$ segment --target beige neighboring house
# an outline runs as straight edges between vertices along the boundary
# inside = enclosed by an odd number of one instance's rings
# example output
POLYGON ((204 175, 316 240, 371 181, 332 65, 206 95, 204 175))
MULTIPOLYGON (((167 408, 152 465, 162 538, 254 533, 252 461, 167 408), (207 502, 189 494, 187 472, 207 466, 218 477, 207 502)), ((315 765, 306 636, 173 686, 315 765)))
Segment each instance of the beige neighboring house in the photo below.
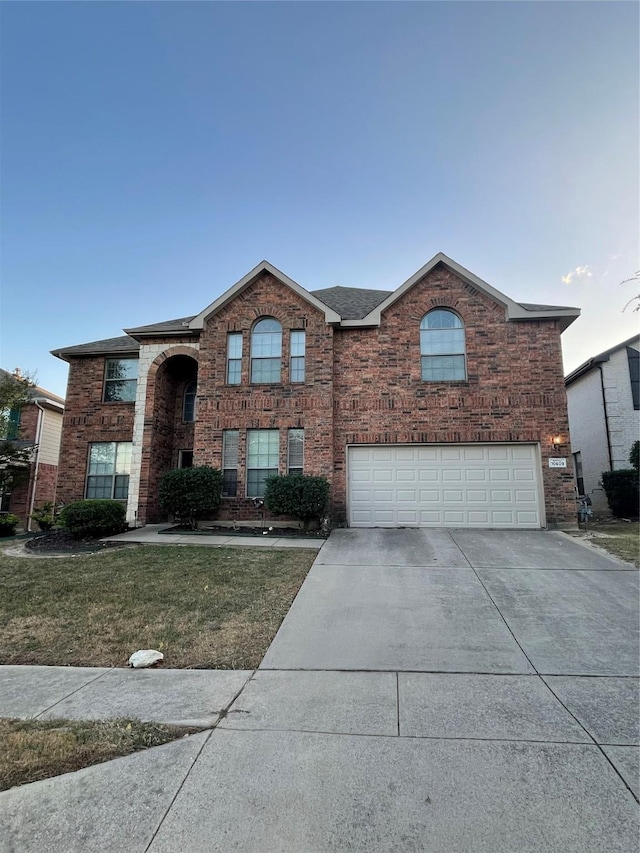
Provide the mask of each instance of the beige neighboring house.
POLYGON ((629 456, 632 444, 640 438, 640 335, 636 335, 591 358, 568 375, 565 380, 567 395, 569 422, 577 492, 591 496, 594 511, 608 512, 608 504, 600 485, 602 472, 630 468, 629 456))
MULTIPOLYGON (((33 511, 47 502, 55 502, 63 416, 65 403, 64 399, 41 387, 35 386, 29 390, 29 401, 19 410, 11 412, 8 438, 24 447, 34 447, 28 480, 20 484, 10 491, 6 489, 0 496, 0 511, 13 513, 20 518, 20 527, 26 530, 37 529, 37 525, 31 522, 29 517, 33 511)), ((7 371, 0 369, 0 374, 5 376, 10 375, 7 371)))

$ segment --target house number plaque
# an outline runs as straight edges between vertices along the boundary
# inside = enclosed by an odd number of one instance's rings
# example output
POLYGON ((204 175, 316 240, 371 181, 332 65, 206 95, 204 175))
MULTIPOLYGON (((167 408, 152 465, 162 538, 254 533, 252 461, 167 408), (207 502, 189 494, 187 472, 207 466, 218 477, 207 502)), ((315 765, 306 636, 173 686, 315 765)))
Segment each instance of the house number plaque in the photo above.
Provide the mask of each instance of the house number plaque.
POLYGON ((550 468, 567 468, 567 458, 549 458, 548 462, 550 468))

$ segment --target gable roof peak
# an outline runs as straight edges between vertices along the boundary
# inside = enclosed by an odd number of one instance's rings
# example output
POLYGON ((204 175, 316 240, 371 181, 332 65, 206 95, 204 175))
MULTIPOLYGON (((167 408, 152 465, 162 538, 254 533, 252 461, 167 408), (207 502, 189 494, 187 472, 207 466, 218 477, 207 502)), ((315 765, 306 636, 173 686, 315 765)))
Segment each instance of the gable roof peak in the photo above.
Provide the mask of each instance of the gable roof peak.
POLYGON ((269 273, 307 302, 324 314, 327 323, 339 323, 341 318, 338 313, 318 299, 311 293, 303 288, 266 260, 263 260, 190 321, 189 329, 202 329, 207 318, 212 314, 219 310, 241 293, 265 272, 269 273))

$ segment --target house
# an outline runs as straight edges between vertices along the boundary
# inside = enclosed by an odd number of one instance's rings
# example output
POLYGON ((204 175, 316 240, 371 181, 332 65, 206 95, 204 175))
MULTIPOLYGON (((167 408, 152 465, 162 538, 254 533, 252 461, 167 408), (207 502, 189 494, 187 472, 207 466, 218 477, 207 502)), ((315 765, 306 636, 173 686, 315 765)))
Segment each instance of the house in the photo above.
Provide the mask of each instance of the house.
POLYGON ((629 455, 633 442, 640 438, 640 335, 636 335, 591 358, 568 375, 565 380, 567 395, 570 431, 577 491, 581 494, 590 494, 594 511, 608 512, 607 498, 599 486, 603 471, 630 468, 629 455))
MULTIPOLYGON (((64 407, 64 399, 38 386, 32 386, 28 392, 28 401, 19 409, 11 410, 8 438, 14 445, 32 450, 28 476, 12 488, 5 488, 0 495, 0 511, 13 513, 19 517, 21 526, 30 530, 33 526, 29 517, 33 510, 46 502, 54 502, 56 498, 56 486, 64 407)), ((4 378, 12 375, 6 371, 0 369, 0 373, 4 378)))
POLYGON ((222 520, 258 520, 254 499, 261 497, 267 475, 296 470, 330 479, 333 521, 356 526, 433 526, 534 528, 571 523, 575 517, 574 487, 568 449, 568 423, 559 334, 580 315, 576 308, 517 303, 440 253, 394 291, 336 287, 308 292, 265 260, 196 315, 125 330, 125 336, 53 350, 70 365, 58 495, 65 502, 86 497, 110 497, 127 502, 127 518, 132 525, 162 520, 157 500, 159 477, 170 468, 204 464, 222 469, 224 478, 222 520))

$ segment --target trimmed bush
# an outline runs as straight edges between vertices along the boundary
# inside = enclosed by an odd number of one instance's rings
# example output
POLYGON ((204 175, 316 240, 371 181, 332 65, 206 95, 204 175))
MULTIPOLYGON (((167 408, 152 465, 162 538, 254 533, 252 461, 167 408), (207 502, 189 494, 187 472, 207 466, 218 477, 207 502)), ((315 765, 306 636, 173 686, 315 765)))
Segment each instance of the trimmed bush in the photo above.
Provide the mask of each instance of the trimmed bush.
POLYGON ((11 513, 0 514, 0 537, 13 536, 19 523, 20 519, 15 515, 11 513))
POLYGON ((640 467, 640 440, 638 440, 633 443, 629 457, 629 461, 634 469, 638 471, 640 467))
POLYGON ((181 524, 196 530, 199 519, 212 516, 220 506, 222 494, 222 474, 220 470, 207 466, 198 466, 169 471, 162 476, 159 485, 159 502, 161 510, 172 515, 181 524))
POLYGON ((313 520, 319 521, 328 509, 330 485, 326 478, 318 476, 312 476, 300 474, 288 474, 275 476, 267 478, 264 499, 266 508, 275 515, 284 515, 303 521, 305 531, 313 520))
POLYGON ((108 499, 91 499, 72 502, 63 508, 59 517, 60 524, 75 538, 82 538, 99 537, 117 534, 126 529, 125 515, 126 511, 125 505, 117 501, 108 499))
POLYGON ((637 470, 633 469, 618 470, 603 472, 602 477, 602 482, 612 514, 617 517, 636 518, 639 514, 640 503, 639 488, 639 475, 637 470))

